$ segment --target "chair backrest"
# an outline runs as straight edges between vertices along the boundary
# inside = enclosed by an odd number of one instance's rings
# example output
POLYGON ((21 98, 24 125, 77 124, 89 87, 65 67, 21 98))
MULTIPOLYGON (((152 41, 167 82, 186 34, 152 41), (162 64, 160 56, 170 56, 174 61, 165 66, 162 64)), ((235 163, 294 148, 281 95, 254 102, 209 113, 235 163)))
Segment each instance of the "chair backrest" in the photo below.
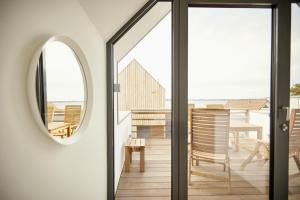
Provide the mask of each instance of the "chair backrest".
POLYGON ((228 109, 217 109, 197 108, 193 108, 192 111, 192 122, 191 127, 192 125, 191 138, 191 150, 194 151, 194 150, 204 152, 206 153, 223 154, 227 155, 228 151, 229 136, 230 110, 228 109))
POLYGON ((269 107, 269 100, 267 99, 230 99, 232 100, 228 100, 224 106, 225 108, 239 110, 259 110, 265 107, 269 107))
POLYGON ((48 123, 49 123, 53 122, 55 109, 55 105, 51 103, 48 103, 47 106, 47 117, 48 123))
POLYGON ((80 122, 81 112, 81 105, 66 105, 65 107, 65 111, 64 122, 67 123, 76 124, 80 122))
POLYGON ((192 132, 191 131, 191 116, 192 110, 195 106, 195 104, 188 104, 188 133, 192 132))
POLYGON ((289 129, 289 152, 291 153, 298 152, 300 149, 300 109, 292 109, 291 111, 289 129))

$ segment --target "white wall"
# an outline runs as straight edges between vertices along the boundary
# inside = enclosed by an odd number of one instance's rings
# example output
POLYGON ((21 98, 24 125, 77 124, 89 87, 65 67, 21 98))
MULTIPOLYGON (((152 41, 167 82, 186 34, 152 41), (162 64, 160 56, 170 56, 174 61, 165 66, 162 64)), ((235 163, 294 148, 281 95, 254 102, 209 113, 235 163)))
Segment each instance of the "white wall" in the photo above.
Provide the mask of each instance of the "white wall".
MULTIPOLYGON (((123 120, 118 123, 115 120, 115 131, 114 142, 115 170, 115 192, 116 192, 124 164, 125 158, 125 150, 124 145, 127 141, 129 134, 131 134, 131 116, 130 112, 123 112, 119 113, 122 115, 123 114, 125 116, 120 116, 123 120)), ((116 106, 115 109, 116 111, 116 106)))
POLYGON ((130 50, 136 46, 145 36, 147 34, 167 15, 170 11, 172 6, 171 2, 159 2, 153 6, 132 28, 114 45, 114 56, 117 61, 119 61, 130 52, 130 50))
POLYGON ((61 1, 55 0, 47 1, 29 0, 25 1, 1 0, 0 5, 0 101, 1 112, 0 117, 0 199, 7 200, 72 200, 93 199, 102 200, 106 199, 106 86, 105 63, 105 44, 93 25, 88 18, 77 1, 61 1), (27 74, 31 57, 38 46, 49 37, 57 34, 65 35, 77 42, 85 54, 92 74, 94 89, 94 103, 91 118, 84 137, 77 143, 66 147, 55 143, 40 131, 32 117, 27 96, 27 74))

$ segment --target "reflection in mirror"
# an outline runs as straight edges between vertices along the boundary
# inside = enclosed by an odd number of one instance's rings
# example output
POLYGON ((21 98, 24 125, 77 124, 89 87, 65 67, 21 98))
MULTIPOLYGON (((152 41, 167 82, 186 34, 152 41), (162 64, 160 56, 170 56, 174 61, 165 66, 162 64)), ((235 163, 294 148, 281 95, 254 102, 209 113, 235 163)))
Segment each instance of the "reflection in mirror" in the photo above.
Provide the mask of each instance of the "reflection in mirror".
POLYGON ((54 41, 47 44, 46 45, 41 52, 37 66, 36 77, 36 86, 37 102, 41 117, 50 135, 54 137, 67 138, 73 136, 80 125, 84 114, 86 98, 85 97, 85 88, 84 79, 81 66, 77 57, 71 48, 62 42, 58 41, 54 41))

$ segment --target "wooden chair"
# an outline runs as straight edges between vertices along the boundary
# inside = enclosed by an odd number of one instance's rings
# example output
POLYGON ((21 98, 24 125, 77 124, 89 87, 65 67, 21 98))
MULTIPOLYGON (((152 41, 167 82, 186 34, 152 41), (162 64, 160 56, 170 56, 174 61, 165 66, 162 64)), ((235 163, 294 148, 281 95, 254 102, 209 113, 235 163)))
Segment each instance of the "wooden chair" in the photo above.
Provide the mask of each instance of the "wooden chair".
POLYGON ((191 117, 192 109, 195 108, 195 104, 188 104, 188 131, 190 134, 191 130, 191 117))
POLYGON ((190 151, 191 137, 191 119, 192 109, 195 108, 195 104, 188 104, 188 148, 190 151))
POLYGON ((289 127, 290 127, 289 134, 289 158, 293 158, 297 166, 298 172, 298 173, 290 175, 290 178, 300 177, 300 109, 292 109, 291 114, 290 122, 289 127))
MULTIPOLYGON (((289 158, 293 158, 297 166, 298 172, 298 173, 291 175, 290 174, 290 178, 299 177, 300 175, 300 109, 292 109, 291 111, 289 127, 289 158)), ((261 154, 261 149, 264 153, 264 155, 263 159, 265 164, 269 159, 270 148, 268 147, 270 146, 268 141, 258 140, 257 141, 254 150, 250 153, 249 157, 243 162, 240 168, 243 170, 249 163, 258 161, 260 160, 253 160, 253 159, 256 155, 258 158, 261 154)))
POLYGON ((214 109, 196 108, 192 109, 191 124, 191 148, 189 158, 189 184, 193 183, 191 180, 191 175, 196 175, 215 179, 219 180, 228 181, 228 188, 231 192, 231 180, 230 161, 228 153, 229 132, 230 118, 230 110, 226 109, 214 109), (224 166, 224 172, 227 168, 227 176, 219 176, 214 173, 210 173, 197 170, 193 168, 193 161, 202 162, 215 163, 220 164, 224 166))
POLYGON ((47 106, 47 117, 48 123, 49 123, 53 122, 55 109, 55 105, 52 103, 48 103, 47 106))
POLYGON ((67 136, 69 131, 68 132, 68 127, 70 126, 66 126, 63 122, 54 121, 54 114, 58 112, 60 112, 60 108, 59 110, 53 103, 48 103, 47 106, 48 125, 48 131, 51 135, 55 136, 59 136, 62 138, 65 136, 67 136))
POLYGON ((66 105, 65 108, 64 119, 64 123, 69 123, 71 127, 71 135, 77 127, 80 121, 81 117, 81 105, 66 105))

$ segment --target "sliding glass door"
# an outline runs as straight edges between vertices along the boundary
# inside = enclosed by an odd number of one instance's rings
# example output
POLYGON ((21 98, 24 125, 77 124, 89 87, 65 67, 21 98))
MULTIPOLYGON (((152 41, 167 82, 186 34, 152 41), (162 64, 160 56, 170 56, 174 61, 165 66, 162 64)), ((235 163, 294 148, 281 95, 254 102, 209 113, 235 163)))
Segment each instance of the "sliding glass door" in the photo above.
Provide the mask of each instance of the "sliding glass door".
POLYGON ((206 199, 214 198, 219 199, 268 199, 269 183, 269 148, 270 138, 274 136, 270 132, 270 120, 271 64, 271 9, 243 8, 202 8, 197 7, 188 9, 189 26, 188 89, 189 99, 188 103, 189 125, 188 143, 189 147, 188 170, 189 182, 188 193, 189 199, 201 198, 206 199))
POLYGON ((289 99, 285 95, 289 92, 290 40, 290 4, 283 1, 257 1, 253 2, 237 1, 213 1, 191 0, 184 3, 178 3, 181 23, 180 28, 188 31, 179 31, 178 49, 179 76, 180 84, 178 94, 188 91, 187 99, 179 98, 180 105, 178 111, 174 110, 174 114, 181 113, 185 114, 186 129, 180 127, 180 132, 184 130, 186 139, 179 142, 179 159, 185 159, 186 163, 180 163, 179 169, 187 171, 185 182, 187 190, 179 191, 179 197, 185 196, 189 199, 286 199, 288 195, 288 136, 287 132, 288 126, 287 112, 289 108, 289 99))
POLYGON ((283 0, 174 0, 170 3, 150 0, 123 28, 119 30, 107 44, 108 108, 108 199, 172 199, 176 200, 197 199, 275 199, 299 199, 300 171, 297 116, 298 103, 298 64, 299 6, 283 0), (134 28, 148 27, 153 18, 143 20, 147 13, 164 4, 169 6, 169 11, 141 37, 141 31, 134 32, 134 28), (290 35, 292 10, 292 40, 290 35), (130 47, 131 38, 136 43, 130 47))

